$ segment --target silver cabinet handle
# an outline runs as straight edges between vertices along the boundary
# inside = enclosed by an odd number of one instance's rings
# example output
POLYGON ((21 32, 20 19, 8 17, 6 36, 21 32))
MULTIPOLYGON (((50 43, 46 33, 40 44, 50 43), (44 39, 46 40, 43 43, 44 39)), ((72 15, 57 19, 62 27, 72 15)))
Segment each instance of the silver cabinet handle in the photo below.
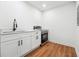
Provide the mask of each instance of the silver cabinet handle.
POLYGON ((18 46, 20 46, 20 39, 18 42, 18 46))
POLYGON ((21 46, 23 44, 23 40, 21 40, 21 46))
POLYGON ((36 36, 36 39, 38 39, 38 36, 36 36))
POLYGON ((35 33, 38 34, 38 32, 35 33))

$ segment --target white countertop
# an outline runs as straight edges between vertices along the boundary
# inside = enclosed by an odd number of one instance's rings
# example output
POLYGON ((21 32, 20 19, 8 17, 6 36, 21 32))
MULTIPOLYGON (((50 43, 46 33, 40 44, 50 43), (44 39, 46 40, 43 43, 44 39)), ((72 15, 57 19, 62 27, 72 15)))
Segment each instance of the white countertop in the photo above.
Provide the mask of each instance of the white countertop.
POLYGON ((0 33, 0 35, 8 35, 17 34, 24 33, 35 32, 37 30, 33 30, 23 31, 19 30, 21 31, 5 31, 0 33))

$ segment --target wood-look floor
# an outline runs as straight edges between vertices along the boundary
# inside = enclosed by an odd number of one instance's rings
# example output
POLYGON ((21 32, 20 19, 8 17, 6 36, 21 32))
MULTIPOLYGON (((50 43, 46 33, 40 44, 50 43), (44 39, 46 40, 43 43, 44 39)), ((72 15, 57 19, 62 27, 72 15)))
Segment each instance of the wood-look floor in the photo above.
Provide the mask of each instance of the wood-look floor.
POLYGON ((48 42, 46 44, 38 48, 27 55, 24 57, 76 57, 77 56, 74 48, 72 47, 67 46, 54 43, 48 42))

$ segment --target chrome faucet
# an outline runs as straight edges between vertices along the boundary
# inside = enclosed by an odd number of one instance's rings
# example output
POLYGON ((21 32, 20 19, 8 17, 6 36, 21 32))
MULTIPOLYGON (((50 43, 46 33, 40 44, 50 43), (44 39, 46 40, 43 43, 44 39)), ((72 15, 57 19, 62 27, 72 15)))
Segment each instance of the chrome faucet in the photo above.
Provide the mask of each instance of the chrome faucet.
POLYGON ((14 19, 13 26, 13 30, 14 32, 17 28, 17 24, 16 19, 14 19))

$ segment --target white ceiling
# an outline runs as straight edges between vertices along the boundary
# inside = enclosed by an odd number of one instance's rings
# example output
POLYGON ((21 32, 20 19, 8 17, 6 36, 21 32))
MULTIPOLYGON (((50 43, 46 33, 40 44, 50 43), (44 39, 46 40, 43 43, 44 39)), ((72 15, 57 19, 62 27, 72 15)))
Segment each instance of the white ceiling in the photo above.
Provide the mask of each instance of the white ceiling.
POLYGON ((41 11, 44 11, 52 9, 58 7, 71 3, 73 1, 28 1, 28 5, 29 4, 38 9, 41 11), (44 4, 46 4, 46 7, 44 8, 41 6, 44 4))

